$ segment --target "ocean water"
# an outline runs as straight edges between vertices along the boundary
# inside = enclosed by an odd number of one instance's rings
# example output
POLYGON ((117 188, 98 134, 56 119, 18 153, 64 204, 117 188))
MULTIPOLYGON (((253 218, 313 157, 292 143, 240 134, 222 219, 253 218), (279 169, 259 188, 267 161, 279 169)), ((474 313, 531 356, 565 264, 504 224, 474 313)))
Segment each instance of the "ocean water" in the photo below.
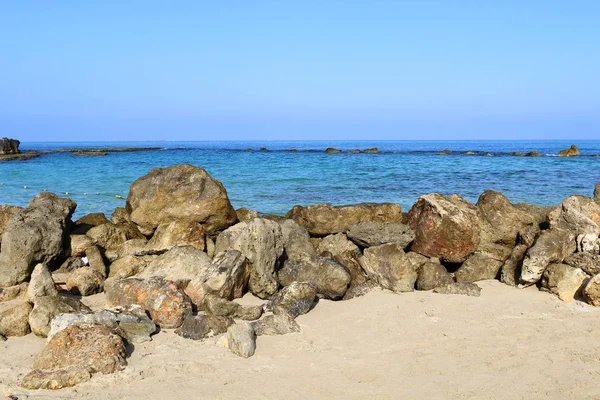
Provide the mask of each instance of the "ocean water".
POLYGON ((38 192, 46 190, 72 198, 78 205, 75 218, 91 212, 104 212, 109 216, 115 207, 124 207, 130 184, 154 168, 186 163, 202 167, 224 184, 234 208, 247 207, 265 214, 284 214, 296 204, 305 205, 328 203, 339 205, 363 202, 394 202, 402 205, 403 210, 408 210, 420 195, 436 192, 448 195, 456 193, 473 202, 487 189, 502 191, 512 202, 526 202, 539 205, 556 205, 571 194, 592 195, 596 183, 600 181, 600 141, 576 141, 583 156, 568 158, 554 156, 558 151, 569 147, 573 143, 566 141, 300 141, 200 142, 22 143, 21 149, 49 150, 70 148, 113 147, 161 147, 159 151, 112 153, 106 156, 79 156, 68 153, 53 153, 25 161, 0 162, 0 204, 25 206, 38 192), (378 147, 380 154, 326 154, 322 151, 328 147, 350 150, 378 147), (514 157, 507 153, 514 151, 527 152, 533 150, 543 153, 544 157, 514 157), (453 150, 452 155, 439 155, 435 153, 445 149, 453 150), (464 155, 468 151, 477 151, 478 155, 464 155), (265 147, 270 151, 258 151, 265 147))

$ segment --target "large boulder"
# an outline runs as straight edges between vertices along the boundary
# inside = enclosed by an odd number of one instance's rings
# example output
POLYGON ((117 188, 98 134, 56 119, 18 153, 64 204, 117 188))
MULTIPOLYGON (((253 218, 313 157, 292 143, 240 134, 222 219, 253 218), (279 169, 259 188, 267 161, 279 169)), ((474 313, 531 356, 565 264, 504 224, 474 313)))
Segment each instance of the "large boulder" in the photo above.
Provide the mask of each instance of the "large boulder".
POLYGON ((594 200, 598 203, 600 202, 600 183, 596 184, 593 196, 594 196, 594 200))
POLYGON ((437 287, 454 282, 452 276, 438 260, 433 259, 433 260, 427 262, 420 267, 418 271, 418 277, 416 283, 416 290, 431 290, 437 287))
POLYGON ((566 149, 559 151, 558 156, 560 157, 564 157, 579 156, 580 154, 580 152, 577 146, 575 145, 570 145, 572 146, 568 149, 566 149))
POLYGON ((206 253, 194 247, 188 246, 183 247, 175 247, 158 257, 139 273, 137 277, 141 278, 160 277, 177 283, 179 287, 185 289, 192 280, 205 277, 211 266, 211 260, 206 253))
POLYGON ((0 335, 7 337, 16 336, 24 336, 30 333, 29 316, 32 310, 32 306, 29 302, 21 300, 14 300, 10 302, 0 304, 0 335))
POLYGON ((112 332, 104 325, 92 325, 87 327, 71 326, 60 332, 49 341, 40 354, 34 359, 33 370, 23 378, 21 385, 29 389, 58 389, 75 385, 89 380, 94 373, 109 374, 124 369, 126 365, 126 351, 122 338, 112 332))
POLYGON ((262 218, 257 218, 249 222, 242 222, 235 225, 222 232, 217 238, 215 249, 215 254, 231 249, 240 251, 251 264, 249 268, 250 272, 249 289, 255 295, 263 299, 267 299, 278 290, 278 285, 275 274, 276 266, 279 258, 283 252, 284 241, 281 227, 278 223, 262 218))
POLYGON ((287 258, 291 258, 298 254, 306 253, 307 254, 316 254, 315 249, 310 240, 310 237, 306 229, 295 221, 290 219, 287 219, 280 223, 283 239, 283 244, 285 252, 287 258))
POLYGON ((349 226, 347 233, 348 238, 360 247, 371 247, 393 242, 398 243, 405 248, 415 239, 415 233, 408 225, 400 223, 396 223, 369 221, 365 221, 349 226))
POLYGON ((174 221, 169 223, 159 225, 147 245, 147 253, 152 254, 160 254, 165 252, 176 246, 190 246, 198 249, 204 252, 205 246, 205 235, 203 226, 193 221, 174 221))
POLYGON ((20 143, 20 141, 15 139, 10 139, 6 137, 3 137, 0 141, 0 155, 16 154, 20 153, 19 149, 20 143))
POLYGON ((343 297, 346 292, 351 280, 351 275, 346 267, 331 259, 323 257, 306 254, 299 254, 295 258, 286 260, 282 268, 278 271, 277 276, 279 282, 283 287, 288 286, 295 282, 311 282, 316 286, 318 294, 330 299, 339 299, 343 297))
POLYGON ((567 302, 573 300, 575 296, 580 290, 584 282, 589 277, 581 269, 572 267, 565 264, 552 263, 545 269, 541 282, 541 290, 547 291, 556 295, 562 300, 567 302))
POLYGON ((578 252, 580 253, 575 253, 565 258, 563 262, 568 265, 574 268, 579 268, 587 274, 591 276, 596 275, 600 273, 600 255, 597 254, 595 255, 585 252, 578 252))
POLYGON ((55 296, 59 294, 56 288, 50 272, 46 266, 42 264, 38 264, 32 272, 30 282, 27 289, 27 294, 28 300, 34 302, 36 298, 46 296, 55 296))
POLYGON ((511 256, 512 252, 511 248, 496 244, 491 243, 487 243, 481 245, 476 252, 468 257, 467 259, 455 273, 456 282, 470 283, 482 280, 495 279, 498 275, 505 261, 511 256))
POLYGON ((86 313, 91 312, 90 308, 86 306, 78 300, 74 298, 66 296, 45 296, 36 298, 33 309, 29 316, 29 322, 32 332, 37 336, 46 338, 50 330, 50 325, 53 318, 59 314, 68 313, 86 313))
POLYGON ((534 244, 527 252, 523 261, 520 282, 520 286, 528 286, 534 284, 540 280, 547 266, 551 263, 562 263, 565 258, 575 252, 576 248, 575 235, 570 231, 559 229, 550 229, 541 232, 534 244))
POLYGON ((149 313, 152 320, 163 329, 173 329, 181 326, 185 317, 192 312, 192 305, 190 300, 186 294, 173 282, 157 277, 146 279, 129 278, 123 279, 110 279, 105 282, 105 297, 106 305, 110 307, 121 306, 125 307, 137 304, 149 313))
POLYGON ((90 238, 99 246, 108 251, 117 249, 127 241, 133 239, 144 239, 144 236, 133 226, 129 224, 118 224, 106 223, 104 224, 93 227, 86 232, 86 235, 90 238))
POLYGON ((520 231, 533 230, 539 230, 539 224, 544 221, 538 218, 539 213, 533 213, 525 212, 523 209, 512 204, 502 193, 494 191, 485 191, 479 198, 476 204, 479 213, 481 224, 481 242, 496 243, 512 246, 516 244, 517 236, 520 231))
POLYGON ((359 248, 354 243, 349 240, 346 235, 342 233, 337 234, 329 235, 322 239, 319 243, 317 249, 317 253, 320 254, 327 252, 333 256, 338 256, 345 253, 350 253, 355 255, 360 256, 361 253, 359 248))
POLYGON ((234 224, 237 220, 237 215, 228 198, 226 190, 221 183, 210 176, 204 169, 190 165, 180 165, 164 168, 155 168, 148 174, 135 181, 130 188, 126 207, 132 222, 139 226, 140 230, 147 235, 151 234, 159 225, 178 220, 182 220, 202 224, 207 235, 222 230, 234 224))
POLYGON ((306 228, 311 236, 324 236, 332 234, 346 232, 351 225, 364 221, 393 222, 402 222, 403 218, 400 205, 389 203, 363 203, 361 204, 342 206, 334 206, 327 204, 320 204, 306 207, 300 206, 295 206, 287 213, 286 218, 293 219, 306 228))
POLYGON ((476 207, 456 195, 445 197, 439 194, 429 194, 419 198, 409 212, 409 226, 415 230, 415 239, 410 249, 425 256, 438 258, 443 261, 454 263, 464 262, 478 247, 480 240, 480 224, 476 207))
POLYGON ((270 307, 275 315, 285 313, 294 318, 309 312, 315 304, 317 300, 317 286, 311 282, 294 282, 280 291, 270 300, 270 307))
POLYGON ((67 252, 66 246, 71 216, 76 207, 75 203, 69 199, 61 198, 54 194, 46 192, 42 192, 32 199, 27 208, 13 216, 7 224, 2 237, 2 250, 0 254, 0 287, 6 287, 16 285, 28 279, 35 266, 40 262, 53 267, 67 252))
POLYGON ((395 243, 390 243, 372 247, 365 249, 363 256, 359 260, 360 264, 370 279, 378 283, 382 288, 397 292, 407 292, 414 291, 416 281, 418 277, 418 271, 419 265, 414 262, 404 251, 402 245, 395 243))
POLYGON ((0 244, 2 241, 2 235, 7 224, 10 219, 17 213, 23 210, 23 207, 13 206, 0 205, 0 244))
POLYGON ((570 196, 562 202, 560 206, 551 212, 548 216, 551 228, 569 230, 577 235, 586 234, 591 234, 597 237, 600 232, 600 205, 590 198, 582 196, 570 196))

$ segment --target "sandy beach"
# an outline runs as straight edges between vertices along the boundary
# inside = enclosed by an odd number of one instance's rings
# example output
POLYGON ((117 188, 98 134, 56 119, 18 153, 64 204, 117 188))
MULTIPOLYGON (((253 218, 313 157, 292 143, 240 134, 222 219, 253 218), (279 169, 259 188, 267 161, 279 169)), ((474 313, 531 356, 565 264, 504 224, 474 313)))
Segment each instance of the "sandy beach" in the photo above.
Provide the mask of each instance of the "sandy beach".
MULTIPOLYGON (((29 391, 19 387, 18 382, 30 369, 33 357, 43 348, 46 340, 30 335, 0 343, 3 362, 0 368, 0 395, 5 396, 28 392, 34 398, 113 399, 175 398, 180 399, 402 399, 594 399, 599 397, 600 351, 597 334, 600 324, 600 310, 579 301, 564 303, 556 297, 533 288, 519 290, 495 281, 483 281, 481 298, 420 292, 400 294, 375 289, 363 297, 343 302, 322 301, 308 314, 297 317, 303 332, 281 336, 257 338, 257 354, 249 359, 242 359, 216 345, 217 337, 198 342, 184 339, 169 331, 163 331, 150 342, 136 345, 124 371, 110 375, 97 375, 89 382, 57 391, 29 391)), ((95 308, 102 305, 102 294, 85 299, 95 308)), ((240 302, 253 303, 259 301, 247 294, 240 302)))

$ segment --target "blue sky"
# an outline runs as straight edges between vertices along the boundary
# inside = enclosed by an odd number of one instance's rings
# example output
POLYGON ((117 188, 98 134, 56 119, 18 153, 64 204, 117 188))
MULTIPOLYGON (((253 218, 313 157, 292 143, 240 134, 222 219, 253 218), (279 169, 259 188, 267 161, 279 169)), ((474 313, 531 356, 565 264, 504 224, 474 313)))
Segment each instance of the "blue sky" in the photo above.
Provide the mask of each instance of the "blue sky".
POLYGON ((0 3, 0 136, 18 137, 23 141, 54 140, 364 139, 600 139, 600 1, 425 0, 301 1, 24 1, 0 3))

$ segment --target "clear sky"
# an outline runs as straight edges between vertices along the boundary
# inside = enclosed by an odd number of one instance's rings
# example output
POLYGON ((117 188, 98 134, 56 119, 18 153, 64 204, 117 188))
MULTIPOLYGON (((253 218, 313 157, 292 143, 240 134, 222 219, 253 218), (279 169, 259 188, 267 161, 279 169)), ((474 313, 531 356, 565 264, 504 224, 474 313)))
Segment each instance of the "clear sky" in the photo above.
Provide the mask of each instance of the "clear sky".
POLYGON ((600 0, 433 0, 171 1, 78 1, 1 1, 0 14, 0 136, 16 137, 24 141, 51 140, 133 140, 292 139, 552 139, 561 138, 600 139, 600 0))

